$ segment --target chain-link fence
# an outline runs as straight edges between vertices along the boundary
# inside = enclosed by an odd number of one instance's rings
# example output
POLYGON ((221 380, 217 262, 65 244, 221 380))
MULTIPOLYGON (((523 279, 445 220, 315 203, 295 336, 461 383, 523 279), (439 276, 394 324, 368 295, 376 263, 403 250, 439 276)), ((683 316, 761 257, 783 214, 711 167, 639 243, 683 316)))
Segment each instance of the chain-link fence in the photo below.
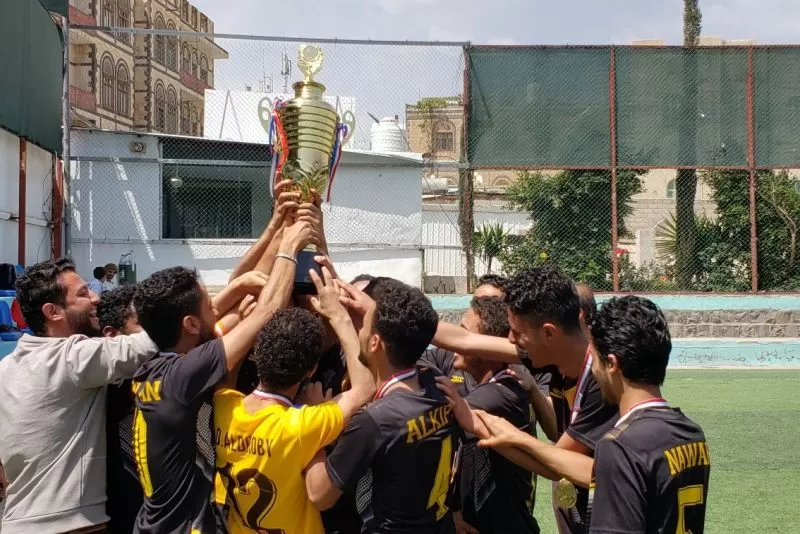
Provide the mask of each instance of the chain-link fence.
MULTIPOLYGON (((353 125, 325 214, 329 244, 346 276, 371 270, 424 284, 427 290, 449 292, 465 288, 467 258, 462 249, 463 221, 472 221, 475 274, 507 272, 551 261, 599 290, 670 291, 710 291, 791 290, 800 287, 797 228, 800 217, 800 187, 789 169, 800 166, 798 48, 726 47, 687 49, 664 47, 475 47, 465 43, 379 43, 321 40, 325 63, 315 79, 326 85, 325 100, 353 125)), ((206 279, 220 280, 262 230, 271 213, 269 119, 274 103, 292 98, 292 84, 302 78, 296 50, 304 40, 213 35, 212 21, 188 23, 178 14, 152 15, 156 30, 95 27, 90 16, 70 31, 70 98, 73 130, 69 151, 72 160, 70 250, 84 270, 134 249, 142 274, 177 263, 197 265, 206 279)))

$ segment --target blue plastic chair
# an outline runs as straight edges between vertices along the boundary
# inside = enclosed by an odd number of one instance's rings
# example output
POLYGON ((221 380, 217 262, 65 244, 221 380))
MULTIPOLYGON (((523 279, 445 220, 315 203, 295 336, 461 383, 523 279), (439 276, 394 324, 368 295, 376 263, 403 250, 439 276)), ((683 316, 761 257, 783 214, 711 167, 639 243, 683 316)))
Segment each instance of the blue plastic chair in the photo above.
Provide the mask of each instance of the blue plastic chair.
POLYGON ((15 327, 12 317, 9 305, 4 300, 0 300, 0 324, 12 327, 15 327))

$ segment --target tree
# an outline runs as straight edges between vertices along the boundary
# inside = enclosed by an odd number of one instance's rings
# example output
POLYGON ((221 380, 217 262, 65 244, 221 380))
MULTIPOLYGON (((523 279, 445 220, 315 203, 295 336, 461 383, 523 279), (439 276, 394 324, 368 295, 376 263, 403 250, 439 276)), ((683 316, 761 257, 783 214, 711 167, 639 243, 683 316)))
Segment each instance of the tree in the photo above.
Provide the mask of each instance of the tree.
MULTIPOLYGON (((702 276, 703 289, 719 291, 747 291, 750 287, 751 266, 750 245, 749 177, 746 171, 711 171, 703 174, 703 180, 711 187, 718 214, 716 236, 700 250, 699 260, 706 269, 702 276)), ((795 291, 800 289, 800 250, 798 246, 798 222, 800 218, 800 192, 797 188, 797 182, 786 172, 760 171, 757 175, 756 213, 759 245, 758 267, 760 288, 767 290, 795 291)))
MULTIPOLYGON (((697 174, 695 169, 678 169, 675 188, 676 210, 676 229, 677 251, 675 265, 676 281, 680 289, 687 289, 691 286, 697 264, 696 241, 696 232, 694 206, 697 184, 697 174)), ((692 153, 696 142, 695 133, 697 90, 697 68, 693 51, 684 51, 684 84, 686 95, 684 115, 689 122, 681 138, 682 154, 692 153)), ((700 38, 702 16, 698 4, 700 0, 684 0, 683 33, 685 47, 697 47, 700 38)))
MULTIPOLYGON (((676 204, 676 230, 677 252, 675 264, 676 280, 679 288, 687 289, 691 286, 697 264, 696 230, 694 208, 697 185, 697 173, 695 169, 681 169, 677 171, 675 192, 676 204)), ((686 51, 684 55, 684 80, 686 95, 684 114, 689 123, 681 139, 684 154, 691 152, 696 143, 695 132, 697 89, 697 70, 694 52, 686 51)), ((697 47, 700 38, 702 16, 698 4, 699 0, 684 0, 684 47, 697 47)))
MULTIPOLYGON (((611 270, 611 185, 609 171, 564 171, 551 177, 540 173, 520 172, 516 183, 507 189, 506 196, 512 207, 531 213, 532 229, 518 243, 508 247, 500 256, 504 271, 509 274, 548 262, 553 262, 576 280, 588 283, 595 289, 608 290, 612 289, 611 270)), ((627 234, 624 219, 632 213, 631 197, 643 190, 639 172, 621 171, 618 175, 618 218, 620 236, 627 234)))
POLYGON ((487 265, 488 274, 492 272, 492 263, 495 258, 499 257, 508 244, 509 232, 499 223, 484 223, 474 235, 473 244, 474 253, 487 265))

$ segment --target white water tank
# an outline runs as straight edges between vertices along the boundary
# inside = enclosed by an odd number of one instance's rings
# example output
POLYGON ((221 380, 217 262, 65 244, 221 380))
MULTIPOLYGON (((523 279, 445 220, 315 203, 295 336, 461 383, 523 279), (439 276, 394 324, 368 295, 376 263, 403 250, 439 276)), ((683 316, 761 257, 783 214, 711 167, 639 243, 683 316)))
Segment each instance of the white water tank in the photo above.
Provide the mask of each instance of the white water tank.
POLYGON ((375 152, 406 152, 405 131, 400 127, 398 117, 385 117, 377 123, 373 123, 371 129, 371 150, 375 152))
POLYGON ((447 178, 438 178, 435 174, 431 174, 428 176, 423 175, 422 183, 423 193, 426 194, 443 194, 447 192, 448 186, 447 178))

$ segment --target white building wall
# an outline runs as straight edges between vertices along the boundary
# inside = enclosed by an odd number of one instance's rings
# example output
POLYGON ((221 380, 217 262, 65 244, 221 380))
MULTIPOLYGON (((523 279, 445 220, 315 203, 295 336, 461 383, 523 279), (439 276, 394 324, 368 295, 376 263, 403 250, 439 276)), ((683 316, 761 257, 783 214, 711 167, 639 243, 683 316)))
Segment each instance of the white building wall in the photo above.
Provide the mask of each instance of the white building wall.
MULTIPOLYGON (((26 211, 25 264, 28 265, 51 258, 51 233, 48 225, 52 215, 53 161, 52 154, 28 141, 27 146, 26 211)), ((0 128, 0 263, 18 263, 19 213, 19 138, 14 134, 0 128)))
MULTIPOLYGON (((206 284, 214 286, 225 284, 232 269, 253 242, 247 239, 183 240, 161 239, 162 215, 161 180, 157 137, 123 133, 74 131, 72 137, 72 153, 80 161, 73 161, 71 252, 82 276, 91 276, 92 267, 118 261, 123 253, 134 250, 139 280, 160 269, 176 265, 195 266, 206 284), (130 141, 144 142, 147 150, 141 155, 131 154, 130 141), (120 161, 84 161, 93 158, 126 158, 120 161)), ((361 152, 345 152, 333 185, 332 204, 323 206, 326 234, 337 269, 344 278, 364 273, 394 277, 417 286, 421 286, 421 157, 410 155, 384 155, 361 152)), ((264 187, 269 187, 265 177, 264 187)))
MULTIPOLYGON (((457 207, 450 205, 425 204, 423 212, 422 236, 425 253, 425 275, 430 276, 466 277, 465 259, 462 252, 458 224, 458 214, 457 207)), ((501 208, 483 208, 476 202, 474 217, 476 231, 484 224, 492 224, 501 223, 506 230, 513 234, 523 234, 530 228, 531 224, 526 213, 505 211, 501 208)), ((475 262, 476 275, 480 276, 488 272, 488 266, 476 257, 475 262)), ((503 266, 495 259, 492 264, 492 272, 500 272, 503 266)))

